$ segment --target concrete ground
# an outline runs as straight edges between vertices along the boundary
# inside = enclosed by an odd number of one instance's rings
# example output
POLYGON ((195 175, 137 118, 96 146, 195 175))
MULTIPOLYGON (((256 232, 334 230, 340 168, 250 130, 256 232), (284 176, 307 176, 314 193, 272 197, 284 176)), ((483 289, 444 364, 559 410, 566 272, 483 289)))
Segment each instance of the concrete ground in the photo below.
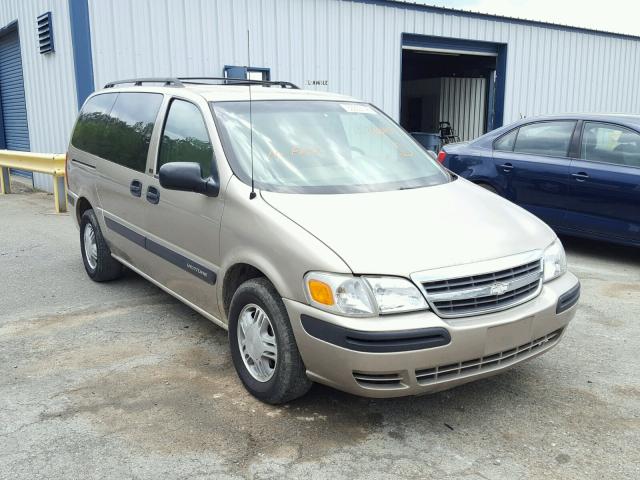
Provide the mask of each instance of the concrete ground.
POLYGON ((640 478, 640 251, 593 242, 564 238, 572 271, 580 277, 583 287, 581 306, 565 338, 554 350, 505 374, 430 396, 389 400, 368 400, 316 385, 305 398, 280 408, 262 404, 245 393, 231 365, 226 333, 135 274, 110 284, 91 283, 82 268, 77 231, 68 215, 54 215, 51 195, 24 192, 0 198, 0 479, 203 479, 268 478, 345 479, 360 478, 569 479, 640 478))

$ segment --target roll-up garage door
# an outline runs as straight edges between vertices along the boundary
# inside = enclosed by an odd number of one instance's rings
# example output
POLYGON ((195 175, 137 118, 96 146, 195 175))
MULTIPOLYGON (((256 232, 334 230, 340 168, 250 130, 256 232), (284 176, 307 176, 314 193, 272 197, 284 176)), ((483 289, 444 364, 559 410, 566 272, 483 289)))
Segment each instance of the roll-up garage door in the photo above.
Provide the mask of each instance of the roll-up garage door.
MULTIPOLYGON (((0 33, 0 148, 14 150, 29 151, 30 147, 27 117, 19 36, 16 28, 12 28, 5 33, 0 33)), ((31 176, 28 172, 17 171, 16 173, 31 176)))

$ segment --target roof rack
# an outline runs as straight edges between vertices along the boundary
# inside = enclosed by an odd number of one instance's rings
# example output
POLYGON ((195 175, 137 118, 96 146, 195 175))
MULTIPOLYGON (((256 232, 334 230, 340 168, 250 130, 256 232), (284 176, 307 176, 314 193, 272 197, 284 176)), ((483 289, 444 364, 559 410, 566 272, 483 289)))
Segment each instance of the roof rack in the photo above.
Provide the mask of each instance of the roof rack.
POLYGON ((135 86, 140 86, 144 83, 161 83, 165 86, 184 87, 188 84, 191 85, 248 85, 277 86, 282 88, 299 89, 299 87, 291 82, 281 81, 268 81, 241 79, 222 77, 189 77, 169 78, 159 77, 157 78, 146 78, 122 80, 110 82, 105 84, 104 88, 111 88, 117 85, 131 83, 135 86))
POLYGON ((175 78, 169 78, 159 77, 157 78, 147 78, 131 79, 114 81, 109 83, 105 84, 104 88, 112 88, 117 85, 123 84, 132 83, 136 86, 140 86, 144 83, 162 83, 166 86, 184 87, 184 85, 179 79, 175 78))
POLYGON ((216 85, 220 83, 213 83, 216 82, 222 82, 221 85, 254 85, 273 86, 277 86, 284 88, 299 89, 299 87, 291 82, 283 81, 278 81, 256 80, 222 77, 179 77, 178 80, 186 84, 200 84, 209 85, 211 84, 216 85))

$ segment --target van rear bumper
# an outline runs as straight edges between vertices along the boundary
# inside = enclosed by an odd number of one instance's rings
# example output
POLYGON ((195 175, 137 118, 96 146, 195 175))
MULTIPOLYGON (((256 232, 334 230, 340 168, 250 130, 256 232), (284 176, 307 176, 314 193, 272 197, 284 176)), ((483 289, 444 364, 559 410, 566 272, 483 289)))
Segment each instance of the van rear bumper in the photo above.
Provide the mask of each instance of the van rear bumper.
POLYGON ((443 320, 430 311, 364 319, 337 316, 295 301, 284 299, 300 352, 307 369, 308 376, 313 380, 353 394, 369 397, 392 397, 423 394, 446 389, 503 371, 541 354, 557 345, 574 315, 579 295, 579 281, 573 274, 569 273, 544 285, 540 294, 529 302, 504 311, 472 317, 443 320))

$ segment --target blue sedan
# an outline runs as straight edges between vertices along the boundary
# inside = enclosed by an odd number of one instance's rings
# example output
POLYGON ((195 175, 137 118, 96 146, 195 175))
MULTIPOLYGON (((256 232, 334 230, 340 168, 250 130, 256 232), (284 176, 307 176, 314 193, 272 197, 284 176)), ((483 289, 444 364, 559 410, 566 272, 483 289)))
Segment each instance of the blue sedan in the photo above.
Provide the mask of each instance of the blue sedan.
POLYGON ((578 114, 528 118, 490 132, 468 143, 446 145, 437 159, 455 173, 508 199, 533 213, 560 233, 605 240, 640 247, 640 116, 578 114))

